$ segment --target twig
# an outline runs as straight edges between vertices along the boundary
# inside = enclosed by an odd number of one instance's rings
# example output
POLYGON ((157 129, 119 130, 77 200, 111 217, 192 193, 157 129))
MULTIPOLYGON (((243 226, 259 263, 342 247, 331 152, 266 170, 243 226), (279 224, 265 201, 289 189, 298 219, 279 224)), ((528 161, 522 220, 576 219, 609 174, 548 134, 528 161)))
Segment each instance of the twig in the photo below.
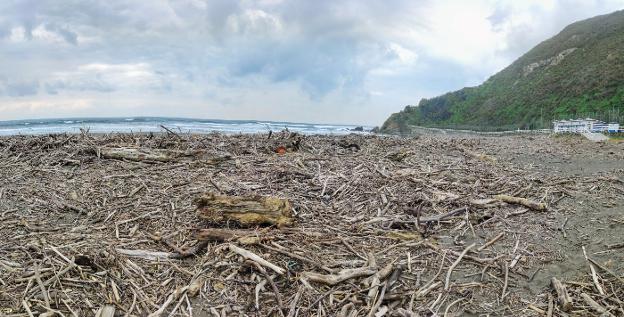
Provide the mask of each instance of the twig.
POLYGON ((608 273, 617 279, 623 286, 624 284, 624 279, 623 279, 616 274, 616 273, 605 267, 600 264, 591 258, 588 257, 587 259, 593 264, 595 265, 599 268, 608 273))
POLYGON ((602 316, 613 316, 613 314, 609 313, 608 310, 598 303, 592 299, 589 295, 585 293, 581 293, 581 295, 580 295, 586 303, 602 316))
POLYGON ((171 304, 171 302, 175 300, 185 293, 188 288, 188 286, 183 286, 185 287, 178 288, 171 293, 160 307, 159 309, 148 315, 148 317, 158 317, 162 315, 170 304, 171 304))
POLYGON ((509 267, 507 262, 505 260, 504 265, 505 263, 505 268, 504 285, 502 291, 501 297, 501 301, 503 301, 506 296, 506 292, 508 285, 508 279, 509 267))
MULTIPOLYGON (((596 288, 600 294, 601 295, 605 295, 605 293, 602 287, 599 282, 596 271, 593 264, 590 261, 589 265, 591 273, 592 279, 596 288)), ((589 261, 585 248, 585 246, 582 246, 582 250, 585 258, 588 262, 589 261)))
POLYGON ((171 130, 165 126, 161 124, 160 127, 165 130, 169 133, 177 137, 178 139, 182 139, 181 136, 180 136, 175 132, 171 130))
POLYGON ((271 263, 259 256, 252 252, 238 247, 232 244, 227 245, 231 251, 240 255, 247 259, 251 260, 274 271, 282 276, 285 272, 285 270, 272 263, 271 263))
POLYGON ((456 266, 460 263, 462 258, 465 256, 468 251, 476 245, 477 244, 473 243, 472 244, 465 248, 456 260, 449 268, 446 277, 444 290, 448 291, 450 287, 450 279, 453 271, 456 266))
POLYGON ((293 258, 295 258, 311 265, 320 269, 322 269, 330 273, 335 273, 337 270, 329 268, 305 257, 288 251, 277 248, 274 248, 264 244, 258 244, 262 247, 268 249, 272 251, 278 252, 293 258))
POLYGON ((504 232, 502 232, 497 235, 497 236, 490 240, 486 243, 477 249, 479 252, 490 246, 496 242, 501 238, 504 236, 504 232))
POLYGON ((287 317, 294 317, 296 314, 297 310, 297 306, 300 298, 304 290, 304 286, 300 286, 295 296, 290 305, 289 313, 288 313, 287 317))

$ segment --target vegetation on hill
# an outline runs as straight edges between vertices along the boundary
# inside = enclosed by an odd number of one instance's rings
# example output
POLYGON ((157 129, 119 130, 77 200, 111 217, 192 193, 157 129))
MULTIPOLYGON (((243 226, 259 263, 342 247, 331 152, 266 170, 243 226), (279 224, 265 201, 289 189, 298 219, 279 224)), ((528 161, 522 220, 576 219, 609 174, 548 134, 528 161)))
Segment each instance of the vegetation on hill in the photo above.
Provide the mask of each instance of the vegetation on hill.
POLYGON ((422 99, 417 106, 408 106, 401 112, 392 114, 382 126, 381 132, 393 132, 408 131, 410 125, 482 130, 531 129, 548 128, 553 119, 565 119, 589 116, 607 121, 622 121, 624 117, 624 10, 592 18, 571 24, 557 35, 539 44, 502 71, 496 74, 479 86, 466 88, 429 99, 422 99))

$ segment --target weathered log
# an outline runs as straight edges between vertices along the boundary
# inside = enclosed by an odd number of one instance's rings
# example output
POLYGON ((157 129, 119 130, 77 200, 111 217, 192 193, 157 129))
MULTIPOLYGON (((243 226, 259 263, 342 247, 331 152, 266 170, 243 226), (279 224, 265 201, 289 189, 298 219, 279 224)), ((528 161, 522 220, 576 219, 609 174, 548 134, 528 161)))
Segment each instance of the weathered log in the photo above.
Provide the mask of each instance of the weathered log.
POLYGON ((571 310, 573 305, 573 302, 566 288, 559 280, 554 277, 551 280, 553 288, 555 288, 556 291, 558 295, 558 300, 561 307, 564 312, 567 312, 571 310))
POLYGON ((185 159, 190 160, 200 160, 207 163, 217 164, 232 158, 228 156, 214 157, 208 157, 205 152, 199 151, 184 151, 164 149, 132 148, 99 148, 101 158, 123 160, 138 162, 173 162, 185 159))
POLYGON ((377 269, 373 267, 361 267, 363 268, 350 269, 346 269, 342 270, 336 274, 330 274, 326 275, 313 272, 305 272, 301 273, 301 278, 303 279, 325 284, 330 285, 335 285, 352 278, 372 275, 376 273, 377 269))
POLYGON ((544 211, 548 210, 546 204, 533 201, 523 198, 506 195, 495 195, 494 198, 501 201, 512 204, 517 204, 522 205, 531 209, 540 211, 544 211))
POLYGON ((207 194, 196 200, 200 217, 212 222, 217 222, 234 221, 244 226, 271 225, 283 226, 292 224, 293 220, 291 203, 288 200, 274 197, 256 196, 224 196, 211 194, 207 194))

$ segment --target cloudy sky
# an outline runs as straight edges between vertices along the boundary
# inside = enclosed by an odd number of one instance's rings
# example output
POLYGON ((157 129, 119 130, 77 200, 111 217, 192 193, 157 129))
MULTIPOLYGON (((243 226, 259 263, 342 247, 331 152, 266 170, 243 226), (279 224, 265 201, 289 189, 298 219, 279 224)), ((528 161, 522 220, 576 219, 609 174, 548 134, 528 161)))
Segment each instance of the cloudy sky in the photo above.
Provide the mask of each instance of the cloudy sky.
POLYGON ((0 120, 35 118, 101 116, 164 116, 233 119, 251 119, 304 122, 347 123, 378 125, 390 114, 425 97, 430 97, 466 86, 477 85, 540 42, 554 35, 571 22, 624 8, 624 0, 378 0, 55 0, 1 0, 0 5, 0 120))

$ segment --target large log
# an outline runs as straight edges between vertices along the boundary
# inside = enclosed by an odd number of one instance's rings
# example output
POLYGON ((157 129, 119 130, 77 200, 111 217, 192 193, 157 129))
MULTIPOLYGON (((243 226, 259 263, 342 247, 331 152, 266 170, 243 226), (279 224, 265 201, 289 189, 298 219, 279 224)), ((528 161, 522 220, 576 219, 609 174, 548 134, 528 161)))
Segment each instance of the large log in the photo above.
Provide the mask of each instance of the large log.
POLYGON ((288 200, 275 197, 255 196, 226 196, 211 194, 207 194, 196 200, 198 208, 199 217, 215 223, 230 221, 234 221, 243 226, 271 225, 284 226, 293 224, 292 207, 288 200))
POLYGON ((209 163, 216 164, 231 159, 227 156, 219 157, 208 157, 205 152, 199 151, 184 151, 165 149, 133 148, 119 147, 121 148, 103 148, 99 149, 100 156, 104 158, 111 159, 124 160, 138 162, 173 162, 183 160, 200 160, 209 163))

